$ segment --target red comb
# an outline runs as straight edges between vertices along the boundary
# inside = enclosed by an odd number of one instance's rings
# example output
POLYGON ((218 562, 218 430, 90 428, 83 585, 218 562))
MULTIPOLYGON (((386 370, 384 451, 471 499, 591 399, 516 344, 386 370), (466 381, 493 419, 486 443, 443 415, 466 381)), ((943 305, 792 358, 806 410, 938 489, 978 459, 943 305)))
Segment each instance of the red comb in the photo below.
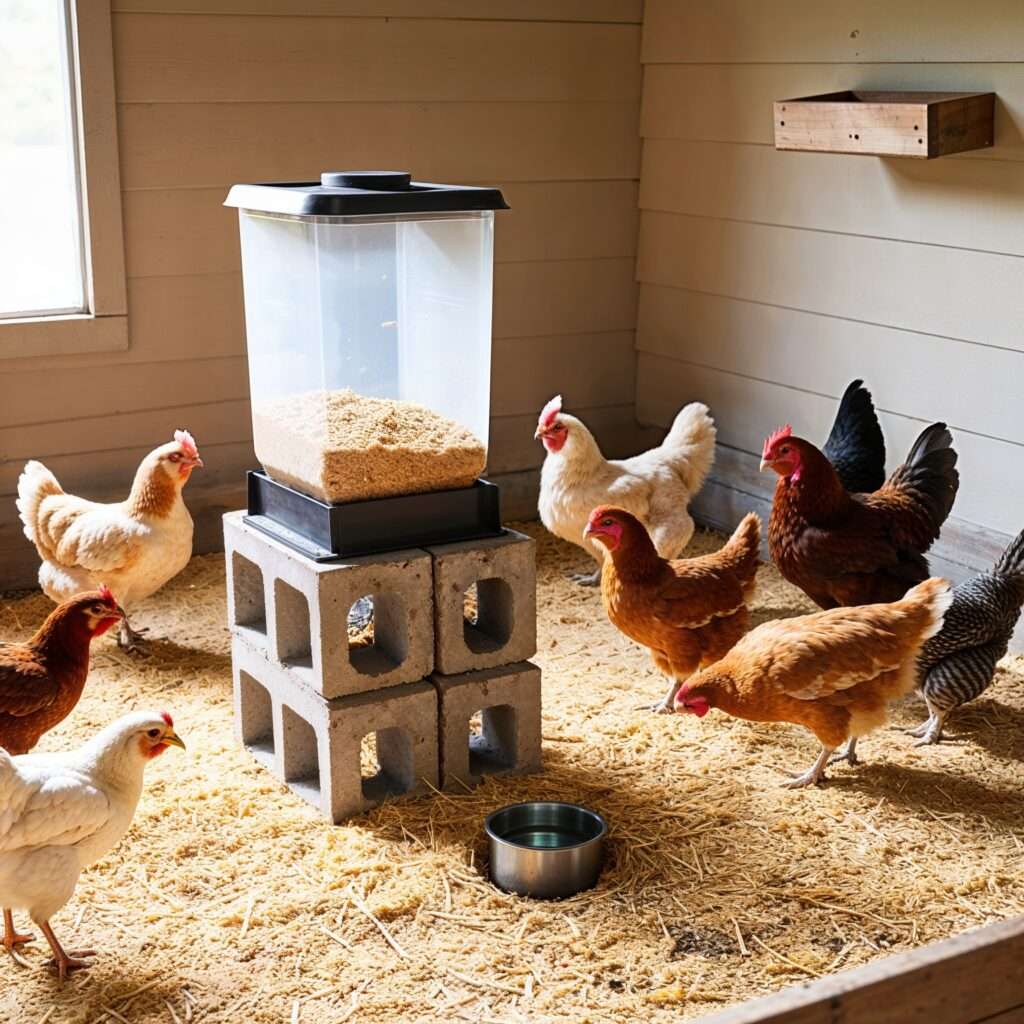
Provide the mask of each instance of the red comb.
POLYGON ((165 711, 160 712, 160 716, 163 720, 168 726, 173 728, 173 720, 170 714, 165 711))
POLYGON ((198 449, 195 440, 189 432, 185 430, 176 430, 174 433, 174 439, 182 448, 187 456, 191 458, 198 458, 198 449))
POLYGON ((109 605, 115 605, 116 603, 114 596, 110 590, 106 585, 100 585, 99 592, 102 600, 109 605))
POLYGON ((787 424, 777 430, 768 436, 764 443, 762 457, 767 458, 775 444, 782 439, 792 436, 792 427, 787 424))
POLYGON ((539 419, 539 425, 544 428, 548 428, 552 426, 556 417, 562 410, 562 395, 557 395, 548 402, 542 410, 539 419))

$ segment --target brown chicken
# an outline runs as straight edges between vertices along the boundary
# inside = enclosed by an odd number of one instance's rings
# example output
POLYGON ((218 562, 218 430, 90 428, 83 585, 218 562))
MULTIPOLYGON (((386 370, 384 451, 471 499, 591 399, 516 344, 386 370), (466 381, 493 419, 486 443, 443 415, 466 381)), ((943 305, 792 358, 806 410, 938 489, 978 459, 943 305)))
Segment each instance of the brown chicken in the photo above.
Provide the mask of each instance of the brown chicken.
POLYGON ((80 699, 89 672, 89 649, 91 640, 123 620, 124 614, 107 588, 79 595, 59 605, 49 616, 31 639, 24 643, 0 644, 0 745, 12 755, 28 753, 43 735, 68 716, 80 699))
POLYGON ((913 689, 916 681, 915 663, 923 642, 938 632, 953 597, 949 582, 933 577, 917 585, 895 603, 835 609, 798 617, 766 622, 748 633, 717 663, 691 677, 675 697, 676 710, 703 716, 712 708, 749 721, 801 724, 816 735, 823 749, 810 770, 795 777, 786 785, 793 789, 819 782, 835 750, 847 740, 847 750, 834 760, 847 760, 854 765, 857 738, 887 722, 888 705, 913 689))
POLYGON ((760 520, 752 512, 743 519, 728 542, 716 553, 693 558, 670 560, 660 558, 646 529, 632 514, 614 506, 600 506, 592 512, 584 536, 601 544, 609 555, 604 559, 601 584, 604 607, 612 623, 627 636, 649 649, 657 668, 671 680, 665 699, 651 708, 657 713, 673 713, 673 701, 680 686, 701 666, 710 664, 725 654, 748 629, 747 603, 754 590, 760 539, 760 520))
POLYGON ((779 475, 768 530, 769 551, 781 574, 824 609, 899 600, 911 586, 929 577, 929 565, 924 555, 936 538, 953 505, 959 482, 951 436, 944 423, 928 426, 917 439, 906 460, 876 492, 855 495, 845 490, 831 461, 810 442, 794 436, 787 425, 765 441, 761 468, 769 467, 779 475))

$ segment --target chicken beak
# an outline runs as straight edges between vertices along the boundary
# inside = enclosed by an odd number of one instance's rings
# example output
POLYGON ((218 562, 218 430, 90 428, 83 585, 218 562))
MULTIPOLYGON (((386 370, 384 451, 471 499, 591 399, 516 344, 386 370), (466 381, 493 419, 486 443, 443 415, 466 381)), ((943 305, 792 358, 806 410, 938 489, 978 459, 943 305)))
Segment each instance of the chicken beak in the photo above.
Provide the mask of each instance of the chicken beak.
POLYGON ((175 746, 183 750, 186 750, 186 746, 183 740, 172 730, 163 735, 162 742, 169 745, 175 746))
POLYGON ((591 536, 595 531, 592 524, 588 523, 585 528, 583 532, 584 538, 591 536))
POLYGON ((771 462, 762 457, 760 461, 759 471, 763 472, 767 468, 771 467, 771 462))
POLYGON ((203 468, 204 466, 203 460, 197 456, 187 461, 190 468, 203 468))
POLYGON ((543 437, 546 432, 542 426, 538 425, 535 431, 534 440, 539 440, 543 437))

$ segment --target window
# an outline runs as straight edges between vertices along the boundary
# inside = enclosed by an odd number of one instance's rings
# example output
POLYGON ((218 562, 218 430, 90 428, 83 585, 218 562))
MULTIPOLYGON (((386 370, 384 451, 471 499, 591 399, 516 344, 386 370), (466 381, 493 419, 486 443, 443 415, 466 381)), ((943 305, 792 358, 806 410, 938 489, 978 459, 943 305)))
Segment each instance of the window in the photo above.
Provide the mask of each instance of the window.
POLYGON ((116 136, 109 0, 0 0, 0 358, 127 349, 126 297, 116 136))

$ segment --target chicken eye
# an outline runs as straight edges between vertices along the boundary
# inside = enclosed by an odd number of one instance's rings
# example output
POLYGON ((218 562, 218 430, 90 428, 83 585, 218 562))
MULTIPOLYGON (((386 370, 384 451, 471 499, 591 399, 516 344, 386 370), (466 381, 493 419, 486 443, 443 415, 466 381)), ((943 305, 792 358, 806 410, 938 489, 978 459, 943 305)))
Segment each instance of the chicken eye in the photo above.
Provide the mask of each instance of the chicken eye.
POLYGON ((780 450, 780 454, 786 455, 790 453, 791 449, 789 445, 784 445, 780 450))
POLYGON ((170 453, 168 456, 169 461, 174 462, 179 462, 181 459, 181 455, 178 453, 170 453))
POLYGON ((614 521, 610 518, 605 518, 600 525, 605 526, 609 526, 613 525, 614 521))
POLYGON ((150 738, 157 739, 160 735, 160 731, 157 727, 152 729, 148 730, 147 734, 150 738))

